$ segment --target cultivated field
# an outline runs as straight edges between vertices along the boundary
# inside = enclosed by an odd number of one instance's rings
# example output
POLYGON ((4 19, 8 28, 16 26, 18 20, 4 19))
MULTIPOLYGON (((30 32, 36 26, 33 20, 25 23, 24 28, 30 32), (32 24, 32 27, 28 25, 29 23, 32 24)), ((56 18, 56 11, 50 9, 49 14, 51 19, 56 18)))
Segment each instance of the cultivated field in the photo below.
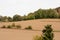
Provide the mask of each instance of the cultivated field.
MULTIPOLYGON (((33 40, 33 37, 37 35, 41 35, 43 33, 40 31, 32 31, 35 30, 42 30, 43 29, 45 25, 50 24, 51 24, 53 29, 57 31, 60 31, 60 19, 39 19, 35 20, 31 20, 25 21, 13 22, 0 22, 0 27, 4 25, 7 25, 5 26, 10 25, 13 23, 15 23, 17 25, 21 25, 22 29, 26 28, 24 27, 32 26, 33 30, 26 30, 14 29, 0 29, 0 40, 33 40)), ((60 32, 54 32, 55 37, 53 38, 56 40, 60 40, 60 32)))

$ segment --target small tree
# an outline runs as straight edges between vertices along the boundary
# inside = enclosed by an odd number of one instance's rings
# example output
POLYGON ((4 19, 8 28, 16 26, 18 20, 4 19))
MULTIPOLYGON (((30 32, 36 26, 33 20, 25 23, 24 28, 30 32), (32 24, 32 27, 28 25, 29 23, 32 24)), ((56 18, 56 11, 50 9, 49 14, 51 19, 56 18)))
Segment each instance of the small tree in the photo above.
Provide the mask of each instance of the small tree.
POLYGON ((44 28, 42 32, 43 32, 42 38, 43 36, 43 40, 53 40, 53 36, 54 38, 53 33, 53 28, 52 30, 51 25, 47 25, 46 27, 45 25, 45 30, 44 28))
POLYGON ((34 40, 53 40, 54 36, 53 35, 53 28, 52 30, 51 25, 48 25, 44 27, 46 28, 42 30, 43 33, 41 37, 39 36, 34 37, 34 40))

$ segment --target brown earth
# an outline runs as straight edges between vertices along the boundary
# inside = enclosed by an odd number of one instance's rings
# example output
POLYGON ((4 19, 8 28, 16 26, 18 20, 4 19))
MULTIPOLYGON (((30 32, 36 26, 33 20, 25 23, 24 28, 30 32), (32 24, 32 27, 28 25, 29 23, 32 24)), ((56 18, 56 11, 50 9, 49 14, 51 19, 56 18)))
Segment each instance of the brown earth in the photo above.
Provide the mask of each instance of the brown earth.
MULTIPOLYGON (((53 29, 56 30, 60 31, 60 19, 38 19, 36 20, 31 20, 25 21, 13 22, 0 22, 0 27, 2 27, 4 25, 12 25, 10 24, 15 23, 17 25, 21 25, 22 27, 22 29, 26 28, 24 27, 33 26, 31 27, 35 30, 42 30, 43 29, 45 25, 50 24, 51 24, 53 29)), ((33 36, 40 35, 43 33, 41 31, 37 31, 27 30, 22 30, 12 29, 0 29, 0 40, 32 40, 33 38, 33 36)), ((60 32, 54 32, 55 37, 53 38, 56 40, 60 40, 60 32)))
POLYGON ((2 25, 7 25, 5 26, 10 25, 14 23, 16 24, 14 25, 20 25, 22 28, 23 30, 25 27, 32 26, 33 29, 38 30, 42 30, 43 29, 45 25, 49 24, 53 26, 51 27, 55 30, 60 30, 60 19, 39 19, 35 20, 32 20, 24 21, 12 22, 0 22, 0 27, 4 26, 2 25))

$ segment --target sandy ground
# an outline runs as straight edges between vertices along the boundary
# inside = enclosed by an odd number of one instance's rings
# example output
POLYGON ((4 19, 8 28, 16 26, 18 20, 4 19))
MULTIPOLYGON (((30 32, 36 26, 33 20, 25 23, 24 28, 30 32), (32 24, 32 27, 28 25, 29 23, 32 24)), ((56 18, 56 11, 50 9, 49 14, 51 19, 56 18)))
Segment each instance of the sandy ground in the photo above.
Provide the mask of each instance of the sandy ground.
MULTIPOLYGON (((26 30, 22 30, 10 29, 0 29, 0 40, 33 40, 33 38, 37 35, 41 36, 42 32, 40 31, 36 31, 26 30)), ((60 32, 54 32, 54 39, 56 40, 60 40, 60 32)))
MULTIPOLYGON (((0 29, 0 40, 33 40, 33 37, 37 35, 41 35, 43 33, 40 31, 34 31, 28 30, 24 30, 11 29, 0 29)), ((51 24, 53 29, 55 30, 59 30, 60 31, 60 19, 39 19, 37 20, 31 20, 25 21, 13 22, 0 22, 0 27, 4 25, 12 25, 10 24, 15 23, 17 25, 21 25, 22 27, 22 29, 26 28, 24 27, 33 26, 31 27, 35 30, 42 30, 43 29, 45 25, 50 24, 51 24)), ((55 35, 54 39, 56 40, 60 40, 60 32, 55 32, 54 33, 54 37, 55 35)))
POLYGON ((11 25, 13 23, 17 24, 15 25, 20 25, 21 27, 21 29, 23 29, 29 26, 32 26, 33 29, 38 30, 42 30, 43 29, 45 25, 49 24, 53 26, 51 27, 55 30, 60 30, 60 19, 38 19, 36 20, 32 20, 24 21, 12 22, 0 22, 0 27, 2 27, 4 25, 11 25))
POLYGON ((33 37, 37 35, 40 35, 41 33, 42 32, 36 31, 25 30, 21 30, 11 29, 0 29, 0 40, 33 40, 33 37))

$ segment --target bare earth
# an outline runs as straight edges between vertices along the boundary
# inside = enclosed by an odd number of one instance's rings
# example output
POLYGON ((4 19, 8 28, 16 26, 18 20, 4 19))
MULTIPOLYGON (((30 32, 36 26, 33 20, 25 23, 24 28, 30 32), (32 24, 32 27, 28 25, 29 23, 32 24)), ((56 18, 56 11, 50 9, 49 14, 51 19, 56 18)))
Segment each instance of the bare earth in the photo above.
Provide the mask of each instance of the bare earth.
MULTIPOLYGON (((43 33, 40 31, 35 31, 29 30, 25 30, 12 29, 0 29, 0 40, 33 40, 33 37, 37 35, 41 35, 43 33)), ((35 20, 31 20, 25 21, 13 22, 0 22, 0 27, 4 25, 12 25, 10 24, 15 23, 17 25, 21 25, 22 27, 22 29, 26 28, 24 27, 33 26, 31 27, 35 30, 42 30, 43 29, 45 25, 50 24, 51 24, 53 29, 59 31, 60 31, 60 19, 39 19, 35 20)), ((60 40, 60 32, 54 32, 54 37, 55 35, 54 39, 56 40, 60 40)))

